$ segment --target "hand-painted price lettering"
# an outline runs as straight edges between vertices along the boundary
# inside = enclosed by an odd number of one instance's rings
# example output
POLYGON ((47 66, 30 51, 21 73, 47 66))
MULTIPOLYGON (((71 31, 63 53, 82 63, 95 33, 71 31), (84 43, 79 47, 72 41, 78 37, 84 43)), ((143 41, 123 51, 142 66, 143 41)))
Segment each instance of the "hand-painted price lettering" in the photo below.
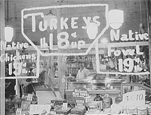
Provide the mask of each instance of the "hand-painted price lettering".
POLYGON ((126 71, 124 72, 130 72, 134 71, 135 72, 142 71, 142 67, 139 66, 141 65, 134 65, 134 63, 141 63, 141 60, 139 59, 125 58, 127 59, 122 60, 124 59, 118 59, 118 68, 120 72, 126 71))
POLYGON ((62 49, 67 49, 67 48, 69 45, 69 39, 68 41, 69 37, 69 34, 66 32, 61 32, 60 34, 59 32, 57 39, 58 37, 58 47, 62 49))
MULTIPOLYGON (((62 32, 57 35, 58 43, 58 48, 62 49, 66 49, 70 47, 68 46, 72 46, 69 48, 76 48, 81 49, 84 45, 85 47, 85 41, 84 40, 80 40, 75 42, 69 42, 69 34, 66 32, 62 32)), ((48 47, 48 43, 46 43, 46 38, 41 38, 40 40, 40 44, 41 48, 43 48, 48 47)), ((50 33, 49 38, 49 46, 52 51, 53 49, 53 35, 54 34, 50 33)), ((77 36, 75 34, 74 32, 74 36, 77 36)))
POLYGON ((118 57, 122 55, 126 57, 127 56, 133 57, 134 56, 135 58, 128 58, 122 59, 118 59, 118 68, 119 72, 134 72, 132 71, 137 72, 139 72, 143 70, 142 63, 143 65, 143 61, 138 57, 136 58, 135 55, 142 55, 145 53, 140 51, 140 46, 138 45, 136 45, 136 49, 117 49, 116 51, 115 47, 113 50, 109 45, 108 50, 108 56, 115 55, 113 56, 118 57))
POLYGON ((139 91, 135 91, 127 93, 123 95, 123 101, 129 104, 133 105, 133 104, 137 105, 141 105, 145 104, 145 90, 141 90, 139 91))
POLYGON ((12 63, 9 63, 8 67, 9 65, 9 75, 15 74, 13 75, 18 75, 27 73, 27 70, 25 69, 26 65, 26 63, 20 62, 16 62, 12 63))
POLYGON ((143 98, 143 94, 140 94, 139 96, 138 94, 136 100, 140 100, 139 101, 143 100, 144 96, 143 98))
POLYGON ((124 97, 127 98, 124 100, 128 101, 132 101, 135 100, 136 101, 140 101, 144 99, 143 94, 139 94, 135 96, 128 96, 124 97))

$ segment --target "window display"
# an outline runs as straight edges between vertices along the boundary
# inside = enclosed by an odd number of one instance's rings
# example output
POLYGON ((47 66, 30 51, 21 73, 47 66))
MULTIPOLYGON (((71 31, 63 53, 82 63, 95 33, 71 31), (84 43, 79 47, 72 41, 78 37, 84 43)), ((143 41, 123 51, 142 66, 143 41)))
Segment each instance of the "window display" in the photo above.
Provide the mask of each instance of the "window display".
POLYGON ((3 0, 0 8, 2 8, 0 11, 1 18, 0 22, 2 26, 0 30, 1 37, 0 42, 0 49, 2 53, 0 57, 1 65, 1 96, 2 96, 0 109, 4 115, 10 114, 25 115, 37 114, 44 115, 96 115, 109 114, 144 115, 151 114, 151 97, 150 58, 150 29, 147 18, 150 17, 150 1, 132 1, 126 0, 117 2, 108 0, 91 0, 91 2, 86 0, 44 0, 46 1, 36 0, 36 2, 31 2, 30 0, 26 0, 26 2, 13 0, 3 0), (15 34, 9 42, 5 37, 14 33, 6 31, 5 29, 10 26, 15 34))

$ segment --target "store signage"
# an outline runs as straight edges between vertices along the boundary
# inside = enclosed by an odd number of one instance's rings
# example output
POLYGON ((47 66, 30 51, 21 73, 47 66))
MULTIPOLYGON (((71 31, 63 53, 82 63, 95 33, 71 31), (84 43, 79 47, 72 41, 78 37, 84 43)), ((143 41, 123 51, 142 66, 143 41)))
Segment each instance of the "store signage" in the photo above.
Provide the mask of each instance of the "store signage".
MULTIPOLYGON (((22 63, 24 62, 20 62, 20 60, 34 60, 36 59, 36 55, 34 54, 32 54, 20 55, 18 51, 16 54, 16 55, 9 53, 7 53, 0 55, 0 62, 6 62, 10 63, 8 65, 8 71, 9 75, 12 75, 13 74, 17 76, 21 74, 22 72, 22 74, 26 74, 27 72, 26 68, 25 70, 26 66, 26 62, 22 63)), ((29 44, 28 43, 24 43, 16 42, 18 43, 12 42, 10 43, 12 44, 7 44, 7 42, 5 41, 0 41, 0 50, 6 50, 4 51, 10 50, 15 51, 25 49, 29 47, 29 44)))
POLYGON ((125 105, 131 105, 138 106, 145 105, 145 90, 141 90, 137 91, 130 92, 123 94, 123 101, 125 105))
POLYGON ((108 4, 80 4, 78 5, 63 5, 59 6, 41 7, 33 8, 23 9, 21 13, 21 25, 22 33, 25 38, 40 54, 44 56, 55 55, 87 55, 95 43, 104 33, 108 28, 109 27, 107 19, 108 8, 108 4), (45 53, 41 52, 41 51, 31 40, 32 36, 36 36, 37 33, 40 33, 44 36, 37 38, 39 37, 36 37, 37 41, 41 42, 40 43, 40 47, 43 48, 48 48, 53 51, 54 44, 54 40, 57 44, 57 48, 62 50, 67 49, 65 50, 72 49, 78 49, 67 53, 59 52, 59 49, 58 52, 45 53), (90 23, 90 22, 94 22, 98 28, 99 32, 94 39, 88 38, 88 34, 86 33, 86 29, 87 29, 90 23), (55 18, 53 17, 48 18, 42 11, 55 10, 59 10, 57 9, 62 9, 62 11, 67 11, 68 13, 55 18), (24 27, 29 20, 31 21, 30 31, 30 35, 26 33, 24 27), (76 51, 85 47, 87 41, 89 41, 89 43, 91 43, 90 47, 85 51, 78 53, 76 51), (88 10, 89 7, 95 9, 100 9, 100 10, 99 14, 98 11, 92 13, 92 10, 88 10), (48 33, 48 35, 43 34, 44 32, 48 33), (85 11, 87 11, 87 14, 85 14, 85 11))
POLYGON ((8 67, 9 75, 15 74, 13 75, 18 76, 22 74, 27 74, 27 68, 28 70, 26 60, 29 60, 34 61, 36 58, 36 54, 21 55, 20 55, 18 51, 17 54, 13 56, 12 54, 10 58, 8 55, 8 53, 6 53, 6 57, 5 55, 1 61, 4 61, 5 59, 6 62, 9 61, 8 67), (22 61, 23 60, 25 61, 22 61))
MULTIPOLYGON (((29 78, 38 78, 39 74, 39 61, 40 55, 38 54, 22 54, 24 55, 20 54, 17 50, 16 53, 17 54, 13 54, 7 53, 5 54, 0 56, 0 61, 3 62, 5 61, 8 66, 7 68, 8 76, 6 75, 5 79, 9 79, 24 78, 24 79, 29 78), (36 68, 35 66, 36 71, 34 75, 29 75, 31 76, 27 75, 31 72, 29 71, 30 67, 28 66, 29 64, 29 62, 34 62, 36 66, 36 68), (16 76, 13 76, 14 75, 16 76)), ((31 64, 30 66, 32 66, 31 64)))
POLYGON ((0 57, 0 62, 5 62, 3 61, 7 62, 11 62, 19 60, 32 60, 32 61, 36 59, 36 54, 28 54, 20 55, 18 52, 16 55, 8 53, 4 53, 6 54, 2 54, 0 57))
MULTIPOLYGON (((149 68, 147 68, 146 59, 144 59, 144 52, 141 51, 141 48, 142 46, 136 44, 136 45, 130 47, 126 45, 125 47, 123 46, 116 48, 116 45, 114 43, 110 43, 112 44, 108 46, 107 55, 107 62, 105 62, 105 65, 104 65, 100 63, 100 59, 98 54, 99 54, 98 44, 97 43, 95 48, 96 54, 96 69, 97 73, 101 74, 105 74, 128 75, 145 75, 150 74, 150 72, 146 70, 149 68), (106 67, 109 66, 112 70, 112 71, 106 68, 103 70, 102 71, 102 67, 106 67), (114 56, 114 60, 113 58, 114 56)), ((147 34, 141 35, 146 37, 145 38, 140 40, 146 40, 148 39, 147 34)), ((119 41, 121 40, 119 39, 118 39, 119 41)), ((131 35, 131 30, 130 33, 131 35)))
POLYGON ((122 36, 119 29, 117 30, 113 30, 113 28, 110 32, 110 37, 111 41, 120 41, 124 42, 133 41, 144 41, 149 40, 149 36, 148 33, 145 33, 141 34, 137 32, 134 32, 131 30, 128 31, 128 34, 122 34, 122 36))
POLYGON ((121 48, 120 50, 111 49, 111 47, 108 47, 108 56, 112 56, 111 55, 113 51, 114 56, 120 56, 122 54, 125 56, 131 55, 132 56, 136 54, 137 55, 143 55, 143 52, 140 51, 140 46, 138 45, 134 46, 136 47, 136 49, 132 49, 128 48, 126 49, 122 48, 124 49, 121 48))
POLYGON ((5 41, 0 41, 0 50, 3 50, 1 49, 6 50, 12 50, 25 49, 29 47, 29 44, 28 43, 24 43, 16 42, 18 43, 12 42, 10 43, 12 44, 7 44, 7 42, 5 41))
POLYGON ((130 57, 124 58, 125 59, 119 57, 118 61, 117 59, 118 64, 117 62, 118 66, 118 71, 121 72, 140 72, 144 69, 141 67, 142 62, 143 63, 140 58, 135 56, 135 55, 139 56, 137 55, 143 55, 144 53, 140 51, 140 46, 138 45, 136 45, 136 49, 129 49, 131 48, 127 49, 122 49, 122 48, 118 50, 112 49, 110 48, 112 47, 108 47, 108 56, 111 56, 112 52, 114 56, 117 57, 121 55, 126 56, 124 57, 128 56, 130 57))
POLYGON ((12 42, 10 43, 12 44, 9 44, 5 41, 0 41, 0 50, 4 50, 7 51, 9 50, 13 52, 11 53, 12 52, 10 52, 0 55, 0 62, 6 62, 7 65, 8 63, 8 67, 6 69, 7 73, 8 72, 8 76, 4 77, 4 79, 9 79, 24 78, 24 79, 29 78, 36 78, 40 75, 38 75, 39 67, 39 58, 40 58, 39 54, 20 54, 19 51, 25 49, 29 47, 29 44, 28 43, 24 43, 16 42, 18 43, 12 42), (27 75, 29 71, 29 67, 27 67, 27 61, 33 61, 31 62, 35 61, 36 63, 36 68, 35 68, 37 72, 36 71, 36 75, 32 76, 29 76, 27 75), (17 53, 13 53, 14 51, 17 53), (8 68, 8 71, 7 70, 8 68), (16 76, 13 76, 14 75, 16 76))
POLYGON ((76 87, 72 93, 72 95, 74 99, 77 104, 78 105, 82 105, 89 101, 90 96, 88 91, 86 91, 88 90, 82 87, 77 87, 77 89, 76 87))

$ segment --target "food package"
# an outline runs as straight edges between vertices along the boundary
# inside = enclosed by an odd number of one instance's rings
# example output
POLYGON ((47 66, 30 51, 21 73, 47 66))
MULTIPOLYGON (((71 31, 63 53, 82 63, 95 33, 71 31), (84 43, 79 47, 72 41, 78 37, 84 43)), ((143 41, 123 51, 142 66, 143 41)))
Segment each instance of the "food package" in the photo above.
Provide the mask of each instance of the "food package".
POLYGON ((64 109, 60 108, 62 109, 58 109, 56 112, 56 114, 61 115, 68 115, 70 111, 71 108, 64 109))
POLYGON ((71 109, 70 115, 76 115, 74 114, 79 115, 84 115, 86 111, 85 106, 76 106, 75 108, 71 109))
POLYGON ((102 101, 91 101, 91 102, 87 104, 89 110, 95 110, 93 109, 98 110, 96 109, 101 110, 102 106, 101 102, 102 104, 102 101))
POLYGON ((85 115, 97 115, 101 112, 98 110, 91 110, 87 111, 85 115))

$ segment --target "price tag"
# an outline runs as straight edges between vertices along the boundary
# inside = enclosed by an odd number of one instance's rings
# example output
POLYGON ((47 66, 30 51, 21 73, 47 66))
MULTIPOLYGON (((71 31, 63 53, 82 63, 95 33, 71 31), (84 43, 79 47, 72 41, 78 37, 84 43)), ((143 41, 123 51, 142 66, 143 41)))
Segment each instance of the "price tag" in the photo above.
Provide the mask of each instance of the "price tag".
POLYGON ((138 106, 145 105, 145 90, 139 90, 141 91, 137 91, 129 92, 123 95, 123 102, 128 105, 133 105, 138 106))

